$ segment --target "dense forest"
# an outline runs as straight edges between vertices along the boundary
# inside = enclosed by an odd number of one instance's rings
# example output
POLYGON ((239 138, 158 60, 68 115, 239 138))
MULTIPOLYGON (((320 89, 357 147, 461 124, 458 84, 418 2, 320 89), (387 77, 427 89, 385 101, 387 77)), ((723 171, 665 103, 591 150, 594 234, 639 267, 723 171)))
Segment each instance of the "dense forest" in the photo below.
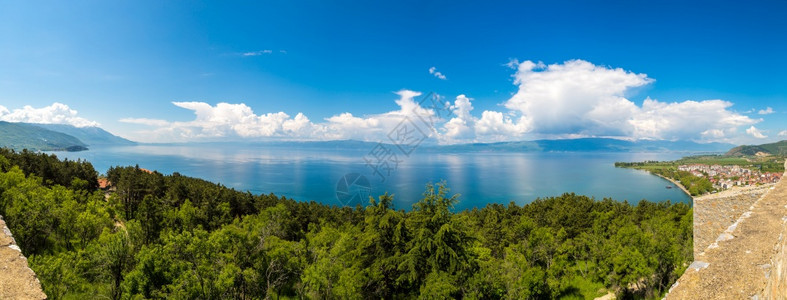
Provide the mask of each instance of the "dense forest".
POLYGON ((512 299, 591 298, 611 291, 624 298, 659 298, 682 273, 692 259, 692 210, 688 205, 642 201, 636 205, 605 199, 599 201, 572 193, 538 200, 524 206, 491 204, 483 208, 456 212, 453 208, 459 197, 450 194, 446 184, 427 185, 422 199, 406 210, 393 207, 393 195, 381 195, 364 207, 332 207, 313 202, 301 202, 272 195, 255 195, 176 173, 169 176, 132 167, 112 167, 106 174, 112 184, 111 193, 97 189, 97 173, 88 161, 61 161, 51 155, 0 150, 0 210, 50 299, 108 298, 113 299, 169 298, 173 299, 262 298, 356 299, 429 298, 512 299))

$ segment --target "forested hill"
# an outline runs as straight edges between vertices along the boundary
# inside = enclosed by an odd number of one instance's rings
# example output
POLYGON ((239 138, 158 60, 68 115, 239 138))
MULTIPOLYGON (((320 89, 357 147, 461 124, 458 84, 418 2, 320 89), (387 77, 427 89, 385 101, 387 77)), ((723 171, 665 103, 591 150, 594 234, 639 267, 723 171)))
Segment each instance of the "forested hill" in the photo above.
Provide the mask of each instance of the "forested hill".
POLYGON ((0 147, 5 147, 17 150, 27 149, 31 151, 76 151, 87 150, 87 147, 97 146, 118 145, 133 145, 137 143, 114 135, 98 127, 76 127, 71 125, 61 124, 10 123, 0 121, 0 147))
POLYGON ((134 299, 140 298, 209 299, 317 298, 328 299, 363 298, 458 298, 513 299, 574 297, 591 298, 613 291, 621 297, 639 296, 651 298, 662 296, 692 260, 692 209, 684 204, 641 202, 635 206, 609 199, 599 201, 573 194, 545 198, 523 206, 491 204, 483 208, 457 212, 452 209, 458 198, 450 195, 446 185, 427 186, 424 196, 408 211, 394 209, 392 196, 383 195, 363 207, 333 207, 311 202, 299 202, 273 195, 255 195, 179 174, 166 175, 133 167, 115 167, 106 172, 112 184, 107 195, 96 189, 97 172, 85 161, 61 161, 43 154, 2 150, 0 154, 0 210, 50 299, 83 298, 134 299))
POLYGON ((77 151, 86 150, 86 144, 80 140, 67 134, 28 124, 22 123, 12 123, 0 121, 0 147, 5 147, 18 150, 27 149, 33 151, 39 150, 46 151, 77 151))
POLYGON ((779 142, 759 145, 744 145, 736 147, 728 151, 726 155, 732 156, 755 155, 758 153, 762 153, 774 155, 787 155, 787 139, 779 142))

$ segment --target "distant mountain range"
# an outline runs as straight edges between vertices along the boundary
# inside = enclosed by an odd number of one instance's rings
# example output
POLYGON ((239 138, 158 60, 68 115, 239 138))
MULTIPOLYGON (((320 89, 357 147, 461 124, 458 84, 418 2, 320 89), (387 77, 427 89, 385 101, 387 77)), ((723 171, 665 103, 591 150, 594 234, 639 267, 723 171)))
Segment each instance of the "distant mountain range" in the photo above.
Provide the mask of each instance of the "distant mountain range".
POLYGON ((133 145, 137 143, 114 135, 98 127, 78 127, 62 124, 35 124, 27 123, 30 125, 36 126, 53 131, 68 134, 78 139, 83 142, 89 147, 94 146, 117 145, 133 145))
MULTIPOLYGON (((701 152, 724 153, 736 145, 721 143, 699 143, 688 141, 655 141, 647 140, 631 141, 607 138, 581 138, 578 139, 542 140, 508 142, 459 144, 451 145, 423 144, 413 151, 436 152, 701 152)), ((353 140, 336 140, 334 141, 308 141, 304 142, 288 141, 278 141, 251 143, 239 143, 239 146, 247 145, 252 146, 269 147, 305 148, 331 150, 370 150, 379 143, 353 140)), ((386 145, 396 147, 388 141, 386 145)), ((213 143, 204 143, 207 147, 213 143)))
POLYGON ((19 151, 23 149, 27 149, 31 151, 79 151, 86 150, 91 146, 114 145, 132 145, 136 143, 111 134, 100 128, 96 127, 84 127, 80 128, 69 125, 57 124, 45 124, 13 123, 0 121, 0 147, 7 147, 19 151))
POLYGON ((66 151, 79 151, 87 149, 87 145, 75 137, 67 134, 46 129, 28 124, 18 123, 0 122, 0 145, 16 150, 27 149, 33 151, 38 150, 47 151, 45 150, 66 151))
POLYGON ((746 145, 740 146, 733 148, 725 154, 735 156, 752 155, 757 155, 758 153, 762 153, 774 155, 787 155, 787 139, 779 142, 759 145, 746 145))
POLYGON ((543 140, 511 142, 466 144, 457 145, 439 146, 440 150, 457 151, 477 151, 500 152, 725 152, 736 145, 721 143, 699 143, 688 141, 665 141, 647 140, 631 141, 607 138, 580 138, 578 139, 543 140))

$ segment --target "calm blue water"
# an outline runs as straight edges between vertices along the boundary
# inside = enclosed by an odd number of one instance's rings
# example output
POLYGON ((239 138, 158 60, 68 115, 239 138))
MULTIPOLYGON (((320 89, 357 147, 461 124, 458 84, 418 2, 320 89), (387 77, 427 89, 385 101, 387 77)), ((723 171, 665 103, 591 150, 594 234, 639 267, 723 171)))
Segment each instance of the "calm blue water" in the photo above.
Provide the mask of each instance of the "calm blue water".
MULTIPOLYGON (((112 165, 134 165, 168 174, 175 172, 220 183, 226 186, 254 193, 272 193, 303 201, 313 200, 331 205, 342 205, 351 200, 337 197, 337 184, 347 173, 358 173, 368 179, 371 194, 375 196, 387 192, 395 194, 395 208, 409 209, 421 197, 426 183, 445 180, 452 192, 460 194, 457 209, 482 207, 489 203, 509 204, 510 200, 522 205, 540 197, 556 196, 566 192, 588 195, 599 199, 608 197, 621 201, 626 200, 635 203, 642 199, 657 201, 690 202, 690 198, 677 188, 667 189, 668 181, 642 171, 614 168, 614 161, 673 160, 685 155, 673 153, 457 153, 445 154, 415 151, 410 157, 401 157, 398 165, 383 182, 381 177, 375 175, 362 159, 371 149, 327 149, 224 145, 140 145, 120 147, 97 148, 81 152, 56 152, 59 157, 89 160, 100 173, 104 173, 112 165)), ((352 194, 365 189, 356 186, 348 191, 352 194)))

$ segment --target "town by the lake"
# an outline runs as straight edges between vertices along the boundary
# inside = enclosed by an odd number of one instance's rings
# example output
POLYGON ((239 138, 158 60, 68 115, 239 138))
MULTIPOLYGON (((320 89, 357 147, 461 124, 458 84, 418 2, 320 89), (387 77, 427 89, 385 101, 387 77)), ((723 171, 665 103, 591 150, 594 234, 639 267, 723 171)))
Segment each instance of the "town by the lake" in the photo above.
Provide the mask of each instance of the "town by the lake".
POLYGON ((762 172, 759 170, 742 167, 738 165, 723 165, 689 164, 678 166, 678 170, 689 172, 693 175, 699 177, 705 177, 712 183, 714 188, 721 190, 729 189, 734 186, 748 186, 775 183, 779 181, 783 174, 775 172, 762 172))

